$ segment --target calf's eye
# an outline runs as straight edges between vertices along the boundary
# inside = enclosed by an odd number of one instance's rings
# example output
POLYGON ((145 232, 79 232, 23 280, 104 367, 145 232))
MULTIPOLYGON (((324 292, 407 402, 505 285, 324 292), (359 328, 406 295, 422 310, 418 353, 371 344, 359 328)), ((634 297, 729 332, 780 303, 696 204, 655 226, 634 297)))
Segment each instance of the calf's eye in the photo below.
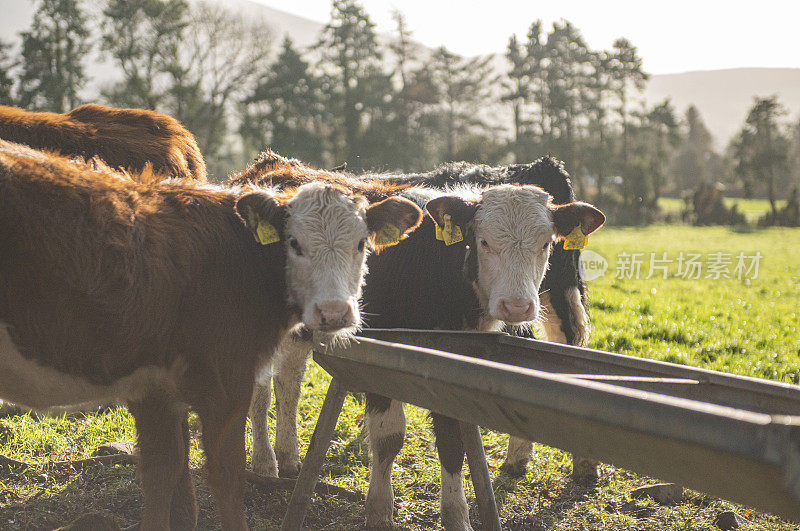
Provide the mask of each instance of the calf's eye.
POLYGON ((288 240, 290 246, 298 256, 302 256, 302 250, 300 246, 298 241, 294 238, 292 237, 288 240))
POLYGON ((484 239, 482 239, 481 242, 482 247, 486 248, 490 247, 489 246, 488 242, 484 239))
POLYGON ((358 252, 363 252, 365 245, 365 240, 363 239, 359 242, 358 247, 358 252))
POLYGON ((548 242, 544 244, 543 249, 543 250, 547 250, 550 247, 551 243, 552 242, 548 242))

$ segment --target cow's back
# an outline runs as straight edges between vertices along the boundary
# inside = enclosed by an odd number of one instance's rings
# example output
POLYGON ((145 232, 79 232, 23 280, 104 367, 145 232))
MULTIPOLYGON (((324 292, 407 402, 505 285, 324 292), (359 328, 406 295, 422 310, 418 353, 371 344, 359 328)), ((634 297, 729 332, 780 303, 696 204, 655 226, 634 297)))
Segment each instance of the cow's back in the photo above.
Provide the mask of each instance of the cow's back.
POLYGON ((31 112, 13 107, 0 106, 0 138, 32 147, 87 159, 97 157, 110 166, 137 173, 148 167, 162 177, 177 177, 205 181, 207 177, 206 167, 194 136, 172 117, 153 111, 138 109, 117 109, 95 104, 87 104, 63 114, 42 112, 31 112))

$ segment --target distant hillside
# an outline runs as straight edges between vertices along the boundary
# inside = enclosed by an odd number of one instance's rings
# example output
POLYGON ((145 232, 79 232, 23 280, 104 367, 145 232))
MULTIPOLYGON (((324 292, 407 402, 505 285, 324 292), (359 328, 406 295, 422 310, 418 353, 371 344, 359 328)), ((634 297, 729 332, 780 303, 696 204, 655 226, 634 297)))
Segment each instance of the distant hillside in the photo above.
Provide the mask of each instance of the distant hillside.
POLYGON ((755 96, 763 97, 778 94, 780 102, 790 111, 789 118, 796 120, 800 114, 800 69, 760 68, 742 68, 728 70, 700 71, 652 76, 644 96, 649 103, 656 103, 670 97, 674 106, 682 114, 689 105, 694 104, 699 110, 706 124, 716 140, 718 147, 723 147, 732 136, 741 128, 755 96))
MULTIPOLYGON (((683 113, 691 103, 696 106, 716 141, 717 147, 722 148, 741 127, 754 96, 767 96, 778 93, 781 102, 789 110, 791 119, 797 119, 800 114, 800 69, 758 68, 743 68, 730 70, 700 71, 652 76, 644 95, 645 100, 651 104, 660 102, 669 96, 678 112, 683 113)), ((268 7, 250 0, 211 0, 231 9, 245 13, 250 19, 261 19, 273 29, 273 40, 279 43, 286 34, 299 46, 305 47, 316 42, 323 25, 318 22, 268 7)), ((5 2, 0 20, 0 39, 7 41, 17 41, 17 33, 29 27, 34 9, 30 1, 5 2)), ((87 69, 105 82, 114 77, 109 65, 98 65, 100 59, 96 55, 89 59, 93 66, 87 69)), ((86 97, 91 97, 98 92, 95 82, 87 87, 86 97)), ((383 35, 381 39, 384 43, 388 39, 383 35)))
MULTIPOLYGON (((264 20, 274 31, 274 36, 279 42, 287 33, 298 46, 306 46, 315 42, 323 25, 318 22, 307 19, 282 11, 277 10, 249 0, 210 0, 209 3, 216 3, 232 10, 242 12, 251 18, 264 20)), ((16 40, 18 32, 25 30, 31 23, 34 11, 33 3, 29 0, 4 0, 0 22, 0 39, 5 41, 16 40)), ((202 0, 188 0, 192 3, 198 3, 202 0)))
MULTIPOLYGON (((279 43, 287 34, 297 46, 306 47, 316 42, 323 25, 317 22, 266 6, 250 0, 211 0, 211 2, 220 4, 231 10, 238 11, 256 19, 260 19, 269 25, 274 31, 274 39, 279 43)), ((190 0, 190 2, 198 2, 202 0, 190 0)))

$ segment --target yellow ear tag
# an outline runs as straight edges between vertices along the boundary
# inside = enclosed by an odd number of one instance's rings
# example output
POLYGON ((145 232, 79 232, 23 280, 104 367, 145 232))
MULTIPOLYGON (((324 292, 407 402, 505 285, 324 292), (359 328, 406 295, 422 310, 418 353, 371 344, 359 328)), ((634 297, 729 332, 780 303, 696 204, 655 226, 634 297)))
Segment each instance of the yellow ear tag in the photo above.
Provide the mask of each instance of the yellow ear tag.
POLYGON ((443 233, 442 229, 438 224, 434 223, 435 225, 435 239, 441 241, 443 241, 443 233))
POLYGON ((375 244, 381 246, 390 246, 399 243, 401 236, 399 228, 392 224, 387 223, 376 233, 375 240, 375 244))
POLYGON ((268 222, 260 219, 256 231, 256 239, 263 245, 268 245, 279 241, 280 239, 277 229, 273 225, 268 222))
POLYGON ((459 226, 453 224, 450 215, 444 215, 444 226, 441 230, 441 239, 445 244, 447 246, 457 243, 463 240, 462 232, 459 226))
POLYGON ((588 236, 584 234, 582 230, 580 225, 577 225, 570 234, 566 236, 564 244, 564 250, 576 250, 583 249, 588 242, 588 236))

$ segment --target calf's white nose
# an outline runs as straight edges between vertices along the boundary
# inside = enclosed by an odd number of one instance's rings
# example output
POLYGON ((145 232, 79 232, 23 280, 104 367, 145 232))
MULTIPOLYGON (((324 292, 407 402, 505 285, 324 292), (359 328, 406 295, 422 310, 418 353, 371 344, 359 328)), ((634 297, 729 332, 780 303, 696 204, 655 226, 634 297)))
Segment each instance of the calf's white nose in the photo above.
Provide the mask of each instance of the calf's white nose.
POLYGON ((350 303, 339 301, 326 301, 321 303, 316 304, 314 310, 314 326, 321 329, 328 330, 335 330, 353 325, 353 312, 350 303))
POLYGON ((511 323, 517 323, 531 320, 533 312, 533 301, 524 299, 517 298, 517 299, 500 300, 500 310, 504 321, 511 323))

